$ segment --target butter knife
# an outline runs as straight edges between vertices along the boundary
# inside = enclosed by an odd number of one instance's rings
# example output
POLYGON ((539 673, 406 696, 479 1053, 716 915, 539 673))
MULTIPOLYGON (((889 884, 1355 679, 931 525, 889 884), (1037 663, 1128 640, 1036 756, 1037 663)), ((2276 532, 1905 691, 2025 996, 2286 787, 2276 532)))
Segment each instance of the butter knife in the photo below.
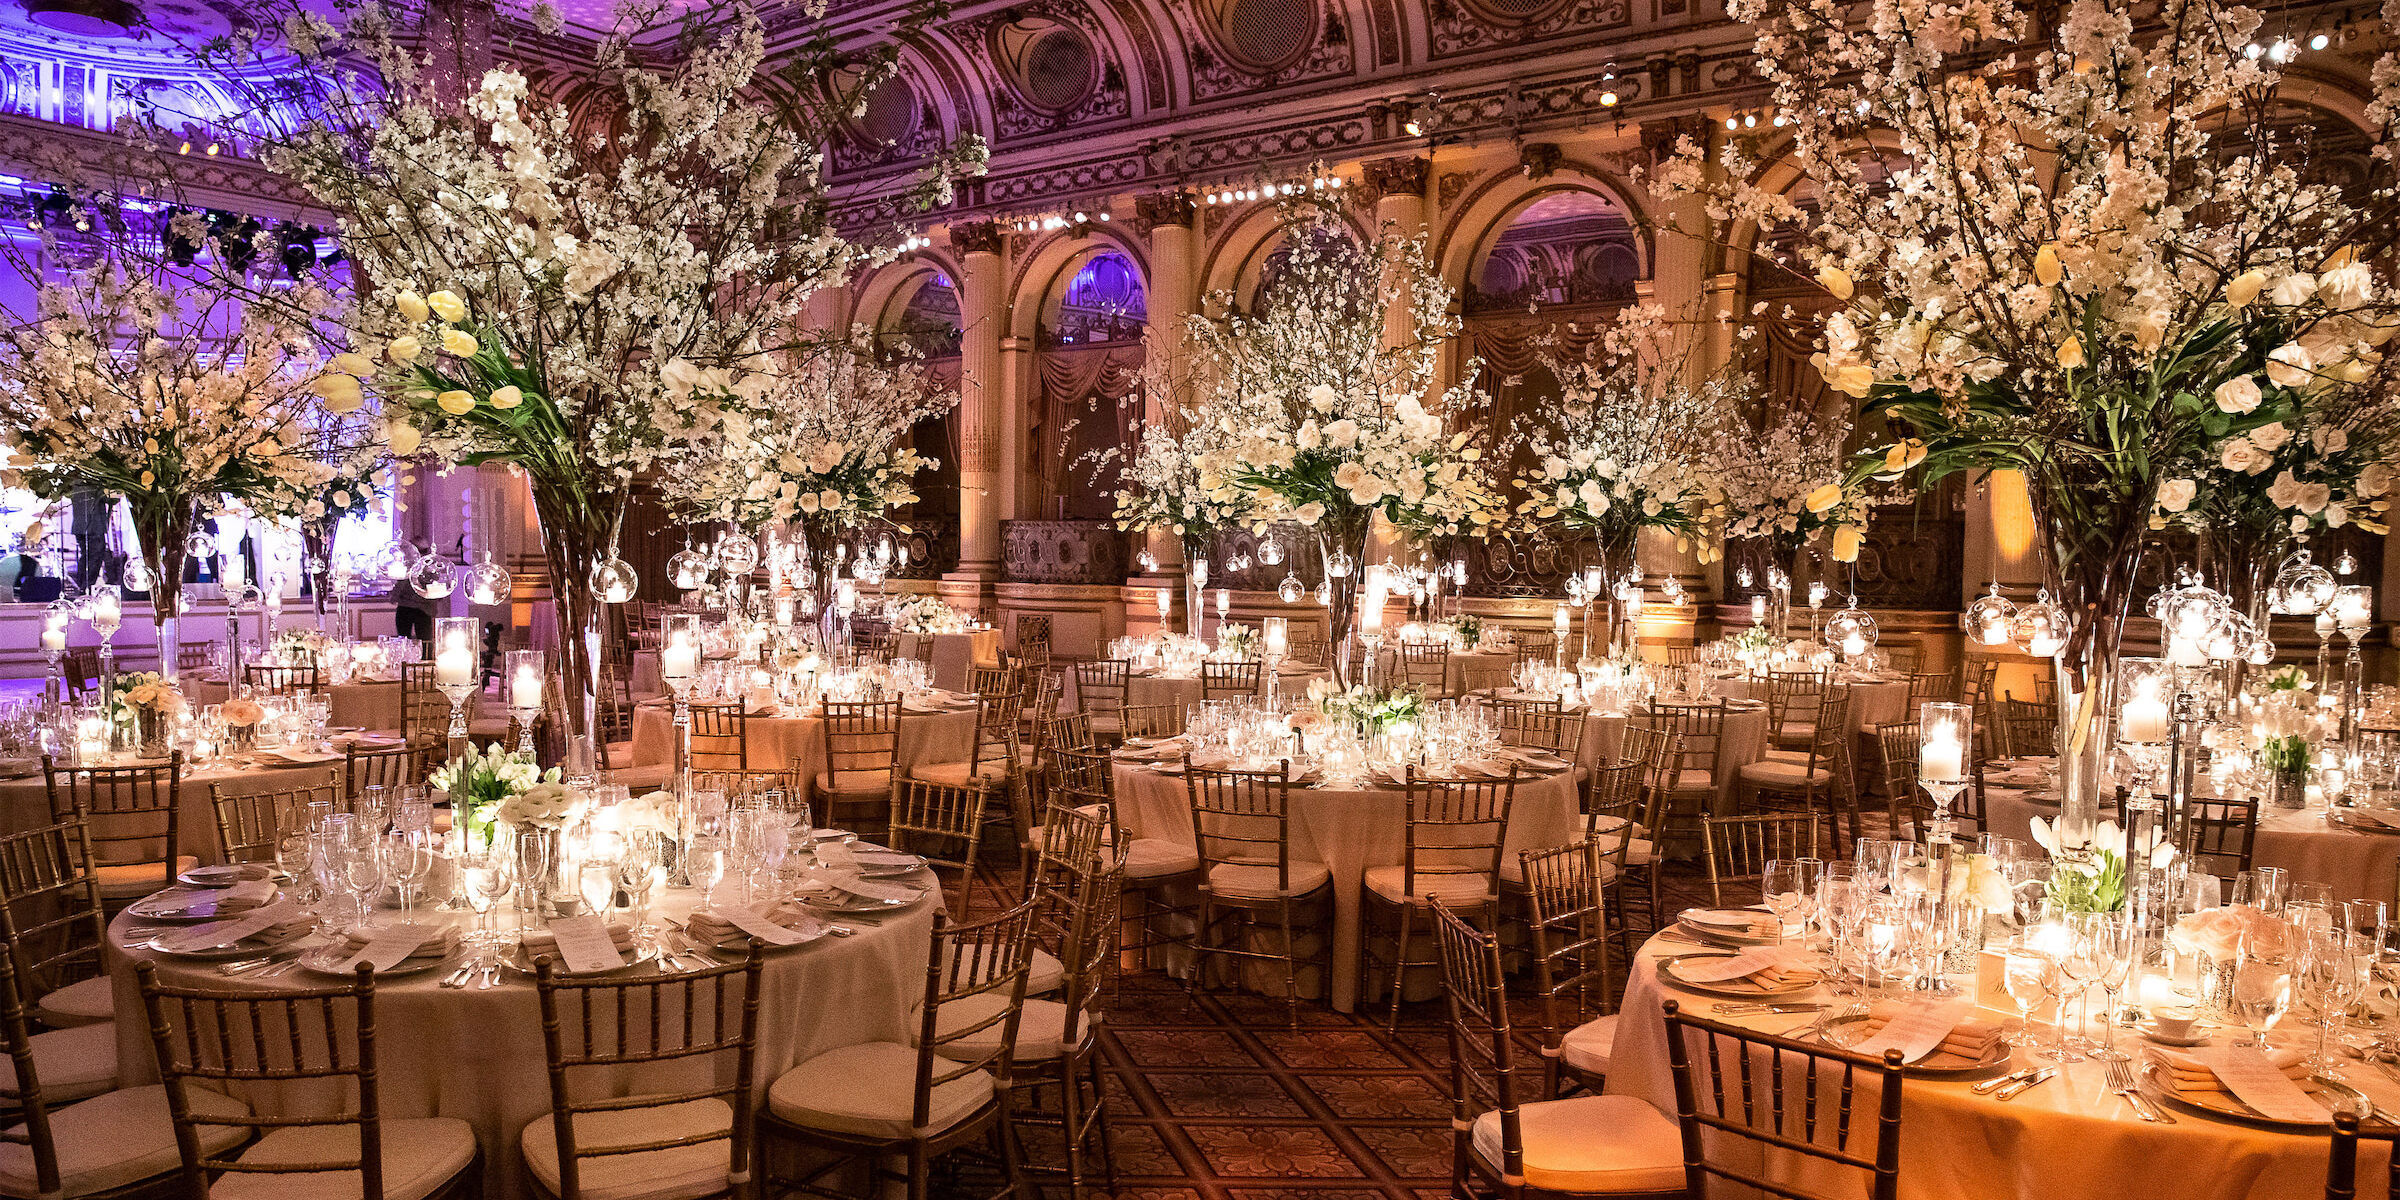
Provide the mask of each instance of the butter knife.
POLYGON ((1987 1095, 2001 1088, 2024 1080, 2038 1072, 2041 1068, 2029 1067, 1971 1085, 1971 1091, 1978 1095, 1987 1095))
POLYGON ((2042 1069, 2030 1077, 2012 1084, 1996 1093, 1995 1098, 2000 1101, 2011 1100, 2028 1089, 2048 1081, 2057 1074, 2057 1068, 2051 1067, 2042 1069))

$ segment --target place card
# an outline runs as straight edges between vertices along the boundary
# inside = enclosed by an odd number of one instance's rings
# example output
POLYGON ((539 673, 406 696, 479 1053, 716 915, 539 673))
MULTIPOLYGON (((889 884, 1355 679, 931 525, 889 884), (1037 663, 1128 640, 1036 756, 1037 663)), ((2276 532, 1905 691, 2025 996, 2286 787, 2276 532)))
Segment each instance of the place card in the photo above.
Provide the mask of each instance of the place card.
POLYGON ((1716 983, 1740 979, 1769 968, 1783 966, 1805 952, 1801 946, 1777 944, 1752 947, 1729 957, 1718 959, 1687 959, 1675 965, 1674 972, 1682 981, 1700 983, 1716 983))
POLYGON ((288 921, 300 919, 303 915, 294 905, 287 901, 261 907, 240 918, 210 922, 159 935, 152 943, 157 948, 168 953, 192 953, 212 948, 231 945, 288 921))
POLYGON ((860 878, 854 873, 819 869, 810 871, 810 877, 813 881, 863 899, 887 902, 902 902, 917 899, 923 894, 923 889, 912 886, 881 883, 860 878))
POLYGON ((718 907, 712 913, 745 934, 769 945, 780 946, 800 945, 824 936, 826 925, 812 917, 802 916, 793 927, 786 927, 768 919, 758 905, 718 907))
POLYGON ((439 931, 434 926, 415 923, 401 923, 379 928, 362 948, 337 966, 339 972, 353 972, 362 961, 378 973, 390 971, 412 955, 439 931))
POLYGON ((1902 1053, 1904 1062, 1914 1062, 1933 1052, 1974 1008, 1974 1001, 1966 996, 1946 999, 1922 999, 1910 1001, 1875 1034, 1849 1048, 1855 1053, 1880 1057, 1886 1050, 1897 1049, 1902 1053))
POLYGON ((559 954, 569 972, 580 974, 610 971, 623 967, 625 963, 603 918, 597 915, 582 915, 555 919, 546 925, 554 937, 559 954))
POLYGON ((2229 1044, 2201 1046, 2186 1052, 2209 1068, 2236 1098, 2270 1120, 2313 1122, 2325 1119, 2327 1110, 2255 1047, 2229 1044))

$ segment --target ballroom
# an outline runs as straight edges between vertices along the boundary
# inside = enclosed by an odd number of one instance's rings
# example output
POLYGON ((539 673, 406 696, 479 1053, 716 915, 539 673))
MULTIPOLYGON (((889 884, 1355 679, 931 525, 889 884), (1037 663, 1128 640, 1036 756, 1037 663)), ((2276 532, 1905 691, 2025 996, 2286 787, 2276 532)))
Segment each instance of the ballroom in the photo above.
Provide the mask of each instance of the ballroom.
POLYGON ((1397 1200, 1554 1197, 2337 1200, 2400 1195, 2400 657, 2400 556, 2388 556, 2400 420, 2400 8, 2220 0, 949 0, 0 0, 0 1197, 432 1200, 1397 1200))

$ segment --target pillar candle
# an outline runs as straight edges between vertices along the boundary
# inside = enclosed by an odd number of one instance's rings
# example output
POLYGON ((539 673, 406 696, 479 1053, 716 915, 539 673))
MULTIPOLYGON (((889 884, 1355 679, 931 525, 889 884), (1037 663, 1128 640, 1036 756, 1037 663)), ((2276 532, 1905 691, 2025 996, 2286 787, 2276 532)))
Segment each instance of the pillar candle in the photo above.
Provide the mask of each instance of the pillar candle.
POLYGON ((661 650, 661 677, 666 680, 686 680, 696 676, 699 656, 698 649, 683 631, 677 630, 661 650))
POLYGON ((1964 749, 1956 730, 1944 722, 1926 731, 1921 749, 1919 774, 1922 779, 1937 782, 1953 782, 1964 778, 1963 762, 1964 749))
POLYGON ((2155 680, 2144 680, 2134 696, 2123 705, 2119 740, 2126 743, 2152 744, 2166 741, 2169 722, 2168 704, 2158 693, 2155 680))
POLYGON ((469 686, 472 680, 474 661, 473 649, 464 637, 454 636, 440 648, 436 658, 436 683, 441 686, 469 686))
POLYGON ((543 678, 540 669, 531 663, 520 663, 511 679, 510 698, 511 707, 523 710, 540 709, 542 705, 543 678))

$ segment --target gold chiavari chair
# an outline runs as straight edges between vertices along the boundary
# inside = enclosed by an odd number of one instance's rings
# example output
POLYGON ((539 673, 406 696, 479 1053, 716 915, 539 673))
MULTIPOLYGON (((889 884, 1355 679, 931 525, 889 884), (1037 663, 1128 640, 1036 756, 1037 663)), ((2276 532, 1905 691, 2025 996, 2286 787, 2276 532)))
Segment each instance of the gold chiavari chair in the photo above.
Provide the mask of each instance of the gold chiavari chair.
POLYGON ((2188 801, 2193 865, 2222 878, 2228 891, 2240 873, 2251 870, 2260 810, 2258 798, 2206 798, 2193 796, 2188 801))
POLYGON ((1622 839, 1610 847, 1593 838, 1550 849, 1522 851, 1518 857, 1528 899, 1528 926, 1542 1012, 1541 1036, 1546 1098, 1559 1098, 1571 1085, 1598 1095, 1611 1064, 1617 1025, 1616 990, 1612 983, 1607 896, 1610 885, 1619 878, 1626 846, 1622 839))
POLYGON ((1727 710, 1722 700, 1686 704, 1654 700, 1643 723, 1677 733, 1678 756, 1674 768, 1659 782, 1668 802, 1659 811, 1660 824, 1651 825, 1655 837, 1662 842, 1697 830, 1697 815, 1711 810, 1720 791, 1719 758, 1722 732, 1727 710))
POLYGON ((1074 665, 1075 710, 1084 715, 1094 735, 1113 742, 1123 736, 1122 713, 1129 700, 1131 669, 1130 660, 1111 659, 1082 662, 1074 665))
POLYGON ((1017 738, 1023 697, 1015 691, 978 692, 975 725, 968 761, 921 764, 910 769, 909 778, 955 786, 977 785, 994 788, 1007 787, 1014 782, 1018 766, 1017 738))
MULTIPOLYGON (((1100 1028, 1118 954, 1122 871, 1106 849, 1106 818, 1067 808, 1053 809, 1044 844, 1050 846, 1033 878, 1037 901, 1033 935, 1063 966, 1057 999, 1027 999, 1013 1056, 1011 1124, 1018 1128, 1056 1128, 1065 1152, 1064 1168, 1026 1162, 1026 1171, 1063 1178, 1070 1196, 1078 1200, 1090 1190, 1086 1158, 1097 1150, 1109 1194, 1116 1193, 1116 1167, 1106 1129, 1106 1096, 1100 1073, 1100 1028), (1055 1094, 1056 1106, 1044 1102, 1055 1094)), ((952 1052, 982 1053, 991 1038, 961 1042, 952 1052)), ((974 1019, 982 1010, 973 1007, 954 1019, 974 1019)))
MULTIPOLYGON (((1730 884, 1761 884, 1767 862, 1817 856, 1824 843, 1821 814, 1813 812, 1790 812, 1721 817, 1704 815, 1701 820, 1712 907, 1726 907, 1726 887, 1730 884)), ((1736 897, 1742 903, 1755 903, 1747 897, 1736 897)))
POLYGON ((1645 1100, 1623 1094, 1523 1101, 1511 1015, 1497 934, 1482 932, 1437 903, 1435 919, 1444 971, 1451 1062, 1452 1196, 1487 1194, 1512 1200, 1567 1194, 1686 1196, 1683 1147, 1674 1121, 1645 1100))
POLYGON ((271 695, 322 694, 327 690, 318 667, 314 663, 305 665, 279 665, 245 664, 244 681, 254 692, 271 695))
POLYGON ((804 767, 788 767, 777 769, 752 768, 746 771, 694 772, 695 790, 721 792, 732 802, 758 803, 789 811, 808 800, 810 779, 804 767))
POLYGON ((1656 644, 1646 643, 1640 648, 1644 658, 1649 661, 1668 666, 1686 666, 1697 660, 1698 646, 1691 644, 1656 644))
POLYGON ((2013 697, 2003 697, 1999 703, 1998 730, 2003 756, 2055 756, 2058 752, 2058 711, 2055 704, 2038 700, 2019 700, 2013 697))
POLYGON ((0 836, 0 920, 5 920, 8 959, 15 965, 21 996, 32 1000, 36 1017, 44 1026, 59 1029, 109 1023, 115 1014, 115 999, 103 958, 106 919, 91 858, 86 824, 80 817, 0 836))
MULTIPOLYGON (((1005 1172, 1004 1186, 993 1194, 1023 1195, 1016 1139, 1009 1134, 1018 1042, 1032 959, 1031 927, 1037 898, 1030 897, 1010 910, 976 922, 955 924, 937 912, 913 1045, 875 1041, 828 1051, 788 1071, 773 1083, 759 1128, 764 1138, 837 1156, 804 1178, 777 1174, 790 1155, 768 1154, 767 1194, 842 1197, 883 1194, 891 1159, 904 1162, 905 1200, 929 1200, 936 1195, 930 1172, 934 1158, 988 1137, 1005 1172), (819 1181, 859 1163, 868 1173, 864 1190, 832 1190, 819 1181)), ((937 1194, 959 1197, 961 1188, 937 1194)))
POLYGON ((1743 811, 1815 811, 1824 813, 1838 837, 1840 826, 1838 803, 1847 802, 1853 838, 1863 836, 1854 788, 1846 785, 1848 714, 1851 697, 1849 688, 1836 688, 1820 705, 1805 751, 1787 756, 1783 751, 1741 766, 1736 774, 1737 792, 1750 799, 1743 811))
POLYGON ((164 764, 99 767, 67 767, 46 754, 43 763, 52 820, 80 817, 86 821, 86 841, 93 858, 101 896, 107 901, 131 901, 166 887, 181 873, 199 864, 196 856, 182 853, 180 795, 183 755, 175 750, 164 764))
POLYGON ((1580 755, 1585 714, 1565 712, 1562 700, 1489 700, 1504 742, 1511 746, 1545 751, 1572 761, 1580 755))
POLYGON ((100 677, 99 657, 96 647, 77 647, 66 650, 62 668, 68 699, 81 702, 87 694, 97 689, 100 677))
POLYGON ((1550 630, 1517 630, 1514 635, 1513 666, 1521 666, 1527 663, 1549 663, 1554 660, 1556 651, 1556 634, 1550 630))
POLYGON ((1088 715, 1080 712, 1053 714, 1043 721, 1045 729, 1044 744, 1047 750, 1054 752, 1065 749, 1088 750, 1101 748, 1099 740, 1090 728, 1088 715))
POLYGON ((1408 950, 1422 918, 1429 924, 1432 901, 1439 899, 1454 910, 1480 908, 1488 925, 1498 928, 1504 838, 1518 777, 1513 767, 1505 780, 1437 780, 1420 777, 1412 764, 1405 774, 1407 813, 1401 865, 1368 868, 1363 878, 1362 978, 1371 978, 1377 965, 1387 968, 1391 1000, 1387 1029, 1395 1031, 1410 967, 1439 967, 1438 957, 1411 959, 1408 950), (1378 932, 1388 929, 1394 947, 1388 960, 1378 952, 1378 932))
POLYGON ((204 641, 198 642, 184 641, 177 644, 177 668, 179 672, 194 672, 207 668, 212 648, 219 643, 204 641))
POLYGON ((1186 715, 1183 707, 1170 703, 1144 705, 1127 705, 1121 711, 1121 737, 1157 739, 1175 736, 1183 732, 1186 715))
POLYGON ((1895 1200, 1899 1189, 1904 1070, 1898 1049, 1873 1057, 1683 1014, 1680 1001, 1670 1000, 1663 1005, 1685 1165, 1684 1184, 1691 1196, 1710 1195, 1712 1178, 1796 1200, 1865 1196, 1875 1200, 1895 1200), (1809 1179, 1831 1170, 1848 1179, 1833 1192, 1802 1192, 1790 1186, 1792 1165, 1809 1157, 1831 1167, 1809 1164, 1809 1179), (1872 1134, 1862 1129, 1868 1094, 1877 1096, 1872 1134), (1782 1165, 1771 1174, 1757 1169, 1761 1149, 1782 1165), (1783 1087, 1785 1080, 1803 1081, 1804 1086, 1783 1087), (1859 1150, 1872 1140, 1872 1156, 1859 1150))
POLYGON ((2372 1132, 2362 1132, 2359 1115, 2348 1111, 2334 1114, 2328 1161, 2325 1200, 2359 1200, 2357 1160, 2359 1142, 2363 1138, 2386 1143, 2389 1157, 2384 1186, 2386 1200, 2400 1197, 2400 1130, 2387 1125, 2372 1132))
POLYGON ((649 977, 563 977, 548 954, 535 961, 551 1096, 551 1114, 526 1126, 519 1147, 527 1172, 546 1195, 562 1200, 673 1195, 685 1199, 749 1196, 756 1166, 753 1092, 762 952, 754 941, 742 962, 649 977), (602 1082, 634 1073, 645 1080, 641 1094, 618 1099, 602 1082))
POLYGON ((340 811, 350 793, 344 790, 341 774, 328 770, 319 781, 267 792, 227 791, 224 783, 210 783, 210 795, 221 847, 227 864, 278 864, 283 835, 304 827, 310 804, 321 802, 328 806, 325 812, 340 811))
POLYGON ((1194 939, 1194 981, 1205 988, 1211 960, 1258 961, 1280 965, 1291 1023, 1296 1027, 1301 983, 1295 925, 1327 909, 1332 887, 1330 870, 1321 862, 1293 857, 1290 840, 1289 763, 1270 771, 1215 770, 1192 766, 1187 755, 1184 773, 1201 866, 1200 915, 1194 939), (1252 939, 1272 932, 1278 939, 1273 950, 1256 950, 1252 939))
POLYGON ((1288 647, 1287 658, 1292 662, 1323 666, 1327 664, 1328 646, 1324 627, 1309 621, 1298 621, 1289 626, 1287 639, 1288 647))
POLYGON ((689 761, 693 770, 745 772, 750 768, 747 740, 749 718, 744 702, 734 701, 724 703, 692 704, 688 706, 691 728, 689 761))
POLYGON ((818 819, 828 825, 856 829, 861 818, 869 822, 888 815, 891 792, 895 780, 901 702, 897 699, 880 701, 826 701, 822 707, 827 769, 815 779, 815 792, 823 801, 818 819))
POLYGON ((1428 696, 1446 695, 1451 652, 1447 643, 1438 641, 1403 641, 1395 642, 1390 652, 1393 686, 1418 689, 1428 696))
POLYGON ((1962 694, 1962 682, 1957 672, 1914 672, 1910 677, 1908 712, 1914 715, 1925 702, 1958 703, 1962 694))
POLYGON ((441 1200, 481 1195, 480 1154, 472 1125, 454 1117, 386 1118, 380 1110, 373 970, 362 963, 353 980, 265 992, 185 986, 161 982, 154 963, 140 962, 135 967, 165 1088, 187 1195, 355 1195, 367 1200, 401 1197, 441 1200), (224 1111, 223 1098, 253 1090, 323 1094, 329 1101, 295 1116, 224 1111), (236 1131, 235 1146, 211 1146, 228 1127, 236 1131))
POLYGON ((956 912, 970 912, 978 871, 978 852, 984 828, 986 807, 995 793, 993 788, 974 784, 950 785, 909 778, 892 786, 886 841, 895 850, 924 857, 930 866, 959 871, 956 912))
POLYGON ((400 683, 402 706, 401 731, 405 742, 442 744, 446 742, 451 705, 435 685, 435 663, 426 661, 400 664, 400 683))
POLYGON ((1913 675, 1917 672, 1921 659, 1921 648, 1916 642, 1884 642, 1878 646, 1889 669, 1913 675))
MULTIPOLYGON (((1643 762, 1642 807, 1635 840, 1629 844, 1624 883, 1616 891, 1621 915, 1631 918, 1634 898, 1638 896, 1644 909, 1642 929, 1653 932, 1660 927, 1663 904, 1662 862, 1667 816, 1674 798, 1672 782, 1681 768, 1682 734, 1670 726, 1629 723, 1624 731, 1619 759, 1643 762)), ((1623 927, 1630 937, 1630 919, 1623 927)))
POLYGON ((1052 639, 1052 619, 1049 614, 1033 613, 1019 613, 1015 619, 1016 658, 1031 670, 1046 671, 1050 668, 1053 654, 1052 639))
POLYGON ((1201 668, 1201 694, 1203 701, 1258 696, 1263 690, 1263 663, 1257 660, 1225 661, 1203 660, 1201 668))
POLYGON ((1888 817, 1892 838, 1922 839, 1931 819, 1931 802, 1918 788, 1920 740, 1919 726, 1913 720, 1878 725, 1876 731, 1881 756, 1888 817))
POLYGON ((1777 748, 1807 748, 1814 737, 1818 721, 1818 711, 1827 696, 1828 688, 1825 678, 1814 672, 1771 672, 1766 679, 1769 744, 1777 748))
POLYGON ((352 742, 346 749, 341 776, 345 799, 353 801, 369 786, 379 786, 395 791, 402 788, 426 784, 432 772, 444 760, 442 747, 423 743, 364 749, 352 742))
MULTIPOLYGON (((1061 750, 1053 757, 1049 813, 1052 819, 1064 809, 1105 822, 1102 844, 1110 849, 1122 875, 1121 894, 1135 905, 1124 917, 1126 928, 1119 936, 1121 951, 1138 963, 1155 947, 1191 943, 1176 925, 1196 912, 1195 906, 1176 902, 1179 889, 1198 880, 1201 863, 1198 852, 1172 839, 1135 837, 1119 823, 1110 755, 1103 750, 1061 750)), ((1046 830, 1037 830, 1028 844, 1023 875, 1032 878, 1035 856, 1045 849, 1035 841, 1051 836, 1046 830)))

